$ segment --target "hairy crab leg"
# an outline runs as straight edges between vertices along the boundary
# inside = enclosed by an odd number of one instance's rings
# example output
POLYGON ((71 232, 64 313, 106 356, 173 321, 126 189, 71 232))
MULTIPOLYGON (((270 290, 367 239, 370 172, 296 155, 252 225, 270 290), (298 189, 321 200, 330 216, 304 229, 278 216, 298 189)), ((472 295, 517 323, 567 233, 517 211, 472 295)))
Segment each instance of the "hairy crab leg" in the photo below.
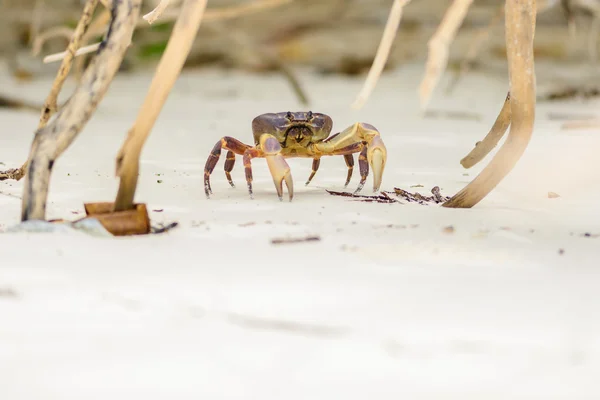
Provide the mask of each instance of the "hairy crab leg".
POLYGON ((355 194, 359 193, 363 188, 369 173, 369 165, 367 155, 368 148, 364 147, 360 153, 358 159, 360 174, 361 178, 358 186, 354 193, 355 194))
POLYGON ((208 198, 212 192, 210 181, 210 176, 214 169, 220 157, 222 148, 228 150, 226 163, 225 164, 225 171, 230 184, 234 187, 230 174, 235 160, 235 156, 233 156, 233 161, 229 165, 230 158, 230 154, 236 153, 244 156, 245 151, 251 147, 243 143, 238 140, 231 137, 223 137, 214 146, 206 162, 204 172, 204 183, 205 193, 208 198))
POLYGON ((231 175, 231 171, 232 171, 235 164, 235 154, 233 151, 229 150, 227 153, 224 169, 226 177, 231 187, 235 187, 235 185, 232 179, 231 175))
POLYGON ((305 186, 309 185, 311 181, 317 172, 320 165, 320 158, 314 158, 313 160, 312 167, 312 171, 308 179, 305 184, 305 186))
POLYGON ((287 163, 284 158, 280 153, 282 149, 280 144, 274 136, 269 134, 263 134, 260 138, 260 146, 266 160, 276 188, 279 199, 283 200, 283 182, 285 182, 289 195, 289 200, 292 201, 293 197, 293 182, 289 165, 287 163))
POLYGON ((344 157, 348 170, 347 174, 347 178, 344 187, 346 188, 349 184, 353 174, 354 163, 354 159, 353 154, 345 154, 344 157))
POLYGON ((244 152, 243 157, 243 162, 245 170, 245 174, 247 183, 247 187, 249 192, 250 198, 254 198, 253 197, 252 183, 253 179, 251 163, 252 158, 259 157, 260 155, 260 151, 254 148, 249 148, 244 152))

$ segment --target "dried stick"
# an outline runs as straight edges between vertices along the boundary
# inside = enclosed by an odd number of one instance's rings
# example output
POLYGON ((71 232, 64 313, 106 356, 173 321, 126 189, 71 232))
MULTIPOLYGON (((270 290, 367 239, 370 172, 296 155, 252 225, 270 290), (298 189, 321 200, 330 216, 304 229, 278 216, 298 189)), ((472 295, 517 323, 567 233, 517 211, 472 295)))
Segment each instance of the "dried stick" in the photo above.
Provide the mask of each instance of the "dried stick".
POLYGON ((502 108, 494 124, 489 132, 483 140, 477 143, 475 148, 465 157, 461 161, 461 165, 466 169, 470 168, 482 160, 497 144, 504 135, 508 128, 511 122, 511 112, 510 93, 508 93, 502 108))
POLYGON ((425 75, 420 85, 419 92, 421 107, 426 108, 430 100, 432 94, 446 68, 448 60, 449 47, 465 17, 468 10, 474 0, 455 0, 447 10, 441 22, 436 31, 428 43, 429 51, 425 75))
MULTIPOLYGON (((73 55, 74 58, 81 55, 88 54, 94 52, 100 48, 102 42, 82 47, 77 50, 73 55)), ((67 52, 62 52, 58 53, 44 57, 43 62, 48 63, 56 62, 62 60, 71 53, 67 52)))
POLYGON ((154 23, 161 15, 166 9, 168 6, 170 2, 170 0, 160 0, 159 4, 156 7, 156 8, 149 13, 143 16, 143 20, 144 19, 150 24, 154 23))
POLYGON ((359 109, 363 107, 376 85, 386 64, 390 51, 400 23, 404 6, 410 2, 410 0, 394 0, 377 52, 365 82, 362 89, 357 97, 351 107, 355 109, 359 109))
POLYGON ((120 184, 115 203, 115 211, 127 210, 132 208, 136 189, 139 169, 139 159, 142 148, 172 88, 182 69, 198 31, 206 5, 207 0, 185 0, 181 8, 181 13, 175 24, 170 38, 158 66, 149 90, 135 122, 118 154, 116 165, 116 173, 120 178, 120 184))
POLYGON ((533 44, 536 20, 536 9, 535 0, 506 0, 505 12, 506 18, 506 41, 509 70, 510 90, 510 105, 512 118, 509 135, 506 141, 492 160, 486 167, 471 183, 445 203, 443 207, 462 208, 469 208, 475 205, 491 192, 514 167, 524 152, 530 140, 534 127, 536 98, 533 44))
POLYGON ((73 141, 91 117, 97 106, 104 96, 121 63, 125 53, 130 43, 142 0, 121 0, 113 2, 111 25, 106 40, 84 74, 82 80, 66 104, 58 113, 56 117, 51 123, 37 131, 31 149, 24 187, 21 219, 24 221, 32 219, 45 219, 46 203, 51 172, 54 163, 73 141))
MULTIPOLYGON (((67 48, 66 55, 62 62, 50 92, 46 99, 41 112, 40 120, 38 126, 38 130, 44 127, 50 118, 57 111, 57 98, 68 75, 71 68, 74 55, 79 45, 81 39, 88 27, 92 17, 94 10, 98 3, 98 0, 88 0, 85 5, 82 14, 67 48)), ((19 168, 0 172, 0 180, 12 179, 18 181, 24 176, 28 167, 29 159, 19 168)))
POLYGON ((472 64, 475 60, 478 54, 478 52, 481 46, 488 38, 491 30, 504 16, 504 5, 501 5, 492 17, 486 26, 480 29, 478 33, 473 38, 465 55, 460 64, 459 70, 455 74, 454 78, 448 86, 447 90, 448 94, 452 91, 458 82, 469 70, 472 64))

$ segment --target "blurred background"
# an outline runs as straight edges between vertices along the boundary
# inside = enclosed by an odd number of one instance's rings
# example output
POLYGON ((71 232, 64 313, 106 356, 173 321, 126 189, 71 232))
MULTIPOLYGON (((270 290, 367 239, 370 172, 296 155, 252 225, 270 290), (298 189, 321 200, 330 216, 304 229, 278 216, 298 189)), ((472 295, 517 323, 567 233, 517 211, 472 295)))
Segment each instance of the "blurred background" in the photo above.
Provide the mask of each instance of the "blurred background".
MULTIPOLYGON (((353 75, 363 74, 368 70, 378 46, 392 0, 309 0, 271 1, 270 6, 230 18, 213 18, 203 22, 186 67, 218 67, 260 72, 286 67, 308 67, 319 73, 353 75)), ((15 77, 26 80, 40 74, 55 74, 56 64, 42 64, 43 56, 64 50, 68 40, 68 28, 74 28, 83 7, 82 0, 0 0, 0 52, 15 77), (33 37, 54 28, 56 35, 35 48, 33 37)), ((549 7, 539 14, 535 46, 537 61, 566 64, 586 62, 595 65, 598 31, 599 2, 595 0, 549 1, 537 3, 549 7)), ((503 0, 475 0, 451 48, 449 70, 455 70, 468 51, 473 40, 491 24, 488 37, 482 42, 472 68, 492 68, 505 60, 503 21, 501 13, 503 0)), ((408 62, 425 61, 428 40, 439 23, 450 2, 438 0, 414 0, 405 7, 400 30, 387 65, 388 70, 408 62)), ((122 68, 128 70, 151 66, 158 60, 166 44, 179 1, 172 0, 169 13, 151 26, 142 19, 122 68)), ((208 6, 212 10, 229 8, 260 1, 240 0, 210 0, 208 6)), ((141 14, 150 12, 159 0, 146 0, 141 14)), ((103 33, 101 29, 95 36, 86 38, 88 44, 99 41, 103 33)), ((96 18, 105 9, 99 5, 96 18)), ((82 56, 79 68, 86 62, 82 56)))

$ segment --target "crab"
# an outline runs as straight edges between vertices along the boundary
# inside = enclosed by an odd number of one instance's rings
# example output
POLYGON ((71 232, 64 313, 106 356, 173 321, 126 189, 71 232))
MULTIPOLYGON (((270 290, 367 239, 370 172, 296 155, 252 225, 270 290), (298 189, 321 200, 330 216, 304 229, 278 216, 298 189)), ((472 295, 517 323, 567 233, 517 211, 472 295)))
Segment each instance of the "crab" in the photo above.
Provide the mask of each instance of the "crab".
POLYGON ((283 201, 283 181, 286 185, 290 202, 293 197, 293 183, 290 168, 285 158, 296 157, 313 158, 312 171, 305 185, 309 184, 319 168, 321 156, 343 155, 348 169, 345 187, 347 187, 352 177, 354 165, 353 153, 360 153, 358 159, 361 180, 354 193, 361 192, 369 173, 369 164, 373 172, 373 191, 378 192, 380 188, 387 155, 387 151, 378 131, 374 126, 366 123, 356 123, 342 131, 331 136, 333 121, 328 115, 311 112, 289 112, 267 113, 257 116, 252 123, 254 146, 245 144, 234 138, 226 136, 220 139, 215 145, 206 161, 204 173, 204 185, 207 198, 212 194, 210 177, 220 157, 222 149, 228 150, 224 167, 226 178, 231 186, 235 187, 231 174, 235 161, 236 154, 243 156, 248 192, 253 199, 251 159, 256 158, 265 158, 274 182, 279 199, 283 201))

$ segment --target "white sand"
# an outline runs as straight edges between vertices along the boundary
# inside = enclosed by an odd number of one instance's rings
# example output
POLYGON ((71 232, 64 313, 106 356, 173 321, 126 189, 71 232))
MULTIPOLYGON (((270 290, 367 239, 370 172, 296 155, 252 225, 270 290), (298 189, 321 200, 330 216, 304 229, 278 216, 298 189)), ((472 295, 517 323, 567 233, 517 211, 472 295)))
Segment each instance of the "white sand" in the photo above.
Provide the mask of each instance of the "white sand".
MULTIPOLYGON (((240 158, 232 174, 239 187, 231 189, 224 178, 222 159, 213 174, 213 199, 205 199, 202 183, 203 165, 213 145, 224 134, 251 142, 250 120, 259 113, 301 108, 280 77, 252 77, 222 72, 188 73, 179 80, 144 150, 137 200, 148 203, 154 223, 179 221, 180 227, 164 235, 104 240, 80 234, 2 234, 0 266, 0 398, 5 399, 367 399, 522 399, 588 399, 600 397, 599 238, 581 236, 600 233, 600 131, 560 131, 560 122, 547 119, 549 111, 599 115, 599 103, 540 104, 533 141, 520 163, 492 194, 471 210, 454 210, 433 206, 363 203, 328 195, 324 189, 341 190, 347 169, 341 157, 325 159, 311 186, 302 185, 310 171, 310 160, 290 159, 297 195, 292 203, 278 201, 264 160, 254 161, 255 201, 248 198, 240 158), (320 234, 321 242, 272 247, 271 238, 320 234), (561 198, 548 199, 548 191, 559 193, 561 198), (452 225, 456 231, 448 235, 442 228, 452 225)), ((489 160, 466 172, 458 162, 488 131, 505 96, 505 76, 471 76, 453 97, 437 96, 432 108, 481 114, 481 122, 420 118, 415 92, 423 68, 418 64, 385 76, 365 109, 357 113, 348 108, 363 81, 301 76, 314 101, 311 109, 332 115, 338 130, 360 119, 376 125, 390 151, 383 189, 423 184, 422 194, 437 184, 447 196, 465 186, 489 160)), ((76 218, 83 213, 83 202, 113 200, 118 182, 114 177, 114 159, 149 84, 150 75, 121 76, 84 132, 54 167, 47 218, 76 218)), ((0 110, 2 133, 0 160, 8 167, 18 166, 27 155, 37 114, 0 110)), ((0 187, 0 224, 3 229, 19 222, 22 182, 1 182, 0 187)), ((3 76, 2 90, 41 101, 51 84, 48 80, 19 86, 3 76)), ((351 189, 359 182, 356 170, 351 189)))

